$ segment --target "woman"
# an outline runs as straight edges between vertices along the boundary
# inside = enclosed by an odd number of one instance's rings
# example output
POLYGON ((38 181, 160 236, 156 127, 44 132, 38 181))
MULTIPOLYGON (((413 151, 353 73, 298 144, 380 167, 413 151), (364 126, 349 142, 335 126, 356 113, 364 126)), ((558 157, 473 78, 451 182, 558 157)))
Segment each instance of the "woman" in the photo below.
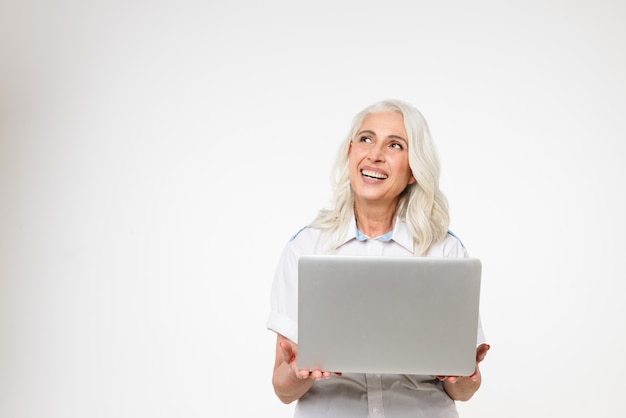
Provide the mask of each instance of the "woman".
POLYGON ((286 245, 277 268, 271 294, 271 310, 267 326, 277 333, 276 353, 272 382, 277 395, 284 404, 297 401, 295 417, 335 416, 340 417, 365 417, 370 416, 393 417, 421 416, 430 417, 458 417, 454 401, 470 399, 482 383, 478 365, 489 349, 479 327, 475 374, 469 377, 439 376, 348 374, 317 370, 298 370, 297 323, 297 260, 303 254, 321 254, 405 256, 468 257, 467 253, 460 240, 448 231, 449 217, 446 199, 439 189, 439 161, 425 121, 419 111, 410 104, 395 99, 374 103, 355 116, 350 133, 342 145, 335 165, 336 181, 331 208, 321 210, 315 220, 296 234, 286 245))

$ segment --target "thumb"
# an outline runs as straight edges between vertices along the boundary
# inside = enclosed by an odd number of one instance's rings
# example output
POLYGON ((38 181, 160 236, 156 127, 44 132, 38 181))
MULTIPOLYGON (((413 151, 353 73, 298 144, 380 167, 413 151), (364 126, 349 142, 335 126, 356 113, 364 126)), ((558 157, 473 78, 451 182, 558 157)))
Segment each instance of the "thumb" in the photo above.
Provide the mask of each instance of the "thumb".
POLYGON ((286 342, 281 342, 280 344, 281 350, 282 348, 283 359, 286 363, 290 363, 292 361, 293 357, 293 350, 292 345, 286 342))
POLYGON ((481 362, 485 357, 487 353, 487 352, 490 348, 490 345, 483 343, 478 347, 476 357, 477 362, 481 362))

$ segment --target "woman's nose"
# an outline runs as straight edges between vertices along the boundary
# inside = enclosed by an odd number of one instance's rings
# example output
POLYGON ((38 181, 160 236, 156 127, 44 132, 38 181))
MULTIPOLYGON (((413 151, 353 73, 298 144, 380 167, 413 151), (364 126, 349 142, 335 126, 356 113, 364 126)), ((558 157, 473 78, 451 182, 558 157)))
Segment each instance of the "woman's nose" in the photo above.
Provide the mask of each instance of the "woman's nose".
POLYGON ((382 145, 380 144, 374 144, 370 149, 368 156, 369 160, 375 162, 384 160, 384 149, 382 145))

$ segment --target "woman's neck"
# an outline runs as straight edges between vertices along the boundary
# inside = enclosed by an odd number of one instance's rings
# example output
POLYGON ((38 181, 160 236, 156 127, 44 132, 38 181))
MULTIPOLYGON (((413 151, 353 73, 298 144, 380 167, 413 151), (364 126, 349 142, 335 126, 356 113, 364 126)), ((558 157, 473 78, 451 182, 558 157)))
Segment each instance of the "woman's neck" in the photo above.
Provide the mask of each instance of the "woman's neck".
POLYGON ((355 202, 354 210, 357 227, 361 232, 371 238, 375 238, 391 231, 395 227, 396 210, 396 206, 391 207, 369 207, 365 208, 355 202))

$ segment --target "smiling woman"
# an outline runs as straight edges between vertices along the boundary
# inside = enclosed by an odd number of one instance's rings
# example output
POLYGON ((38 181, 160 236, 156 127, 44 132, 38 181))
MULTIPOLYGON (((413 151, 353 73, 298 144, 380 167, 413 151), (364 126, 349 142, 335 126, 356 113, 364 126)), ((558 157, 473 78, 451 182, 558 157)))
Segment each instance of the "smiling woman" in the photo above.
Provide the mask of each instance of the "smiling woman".
POLYGON ((357 227, 368 236, 375 237, 382 235, 390 231, 394 225, 390 222, 395 218, 398 197, 408 185, 415 183, 415 179, 412 175, 409 165, 407 136, 402 114, 390 111, 377 111, 366 116, 357 135, 350 144, 349 157, 350 182, 354 192, 355 199, 354 208, 357 221, 357 227), (361 212, 368 210, 376 211, 367 215, 361 212), (379 223, 381 217, 387 219, 387 223, 379 223))
POLYGON ((335 185, 331 208, 321 210, 311 224, 299 231, 286 245, 276 270, 271 296, 271 310, 266 326, 277 334, 272 382, 277 396, 284 403, 296 402, 296 417, 329 416, 406 416, 417 411, 426 416, 457 417, 455 400, 469 400, 481 385, 481 375, 478 366, 489 349, 480 326, 477 333, 476 368, 471 376, 425 376, 390 374, 344 373, 340 370, 299 369, 298 363, 298 261, 300 256, 315 254, 350 255, 373 255, 397 257, 429 256, 434 257, 467 257, 468 253, 459 239, 448 231, 449 220, 447 201, 439 189, 439 163, 425 120, 416 108, 397 99, 377 102, 356 115, 349 134, 341 146, 335 165, 335 185))
MULTIPOLYGON (((395 206, 387 207, 391 219, 398 216, 405 220, 413 238, 414 244, 414 255, 425 255, 431 245, 446 235, 449 224, 448 204, 445 197, 439 188, 440 166, 439 159, 426 121, 420 112, 412 105, 398 100, 388 100, 378 102, 364 109, 354 117, 349 133, 341 145, 334 168, 335 178, 333 205, 332 209, 322 209, 312 225, 326 231, 328 242, 339 246, 357 205, 356 201, 367 196, 356 195, 353 189, 360 185, 355 180, 364 181, 362 176, 354 171, 363 168, 372 172, 381 173, 381 167, 395 167, 393 181, 399 181, 398 164, 409 171, 406 178, 401 180, 398 187, 402 189, 395 198, 395 206), (364 163, 352 168, 361 155, 358 148, 376 148, 377 143, 393 150, 385 153, 381 156, 369 155, 368 159, 378 160, 363 167, 364 163), (404 144, 405 150, 398 149, 404 144)), ((375 207, 383 202, 369 201, 375 207)), ((386 187, 391 181, 385 179, 386 187)), ((365 222, 363 216, 359 220, 365 222)), ((357 209, 356 216, 360 216, 357 209)))

